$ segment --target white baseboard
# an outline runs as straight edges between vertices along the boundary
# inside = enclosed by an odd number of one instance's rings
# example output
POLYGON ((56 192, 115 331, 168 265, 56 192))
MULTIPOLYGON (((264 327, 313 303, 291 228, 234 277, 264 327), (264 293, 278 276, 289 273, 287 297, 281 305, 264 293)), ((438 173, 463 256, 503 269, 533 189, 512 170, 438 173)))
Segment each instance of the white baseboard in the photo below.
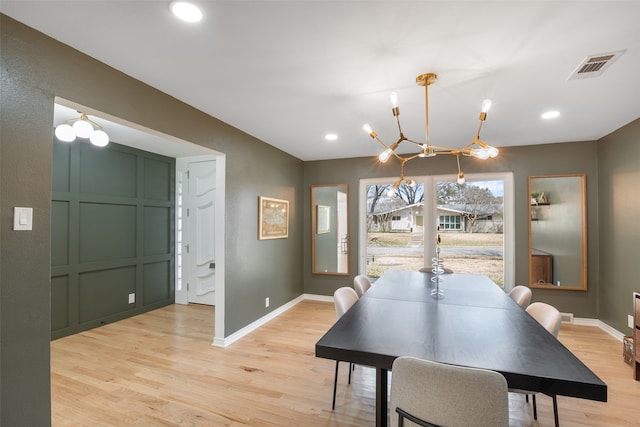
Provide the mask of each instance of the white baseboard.
POLYGON ((314 294, 305 294, 303 295, 305 300, 319 301, 324 302, 329 302, 333 303, 334 299, 333 300, 333 296, 320 295, 314 294))
POLYGON ((619 341, 622 342, 625 335, 621 332, 607 324, 598 319, 580 318, 574 318, 572 323, 576 325, 589 326, 593 326, 599 328, 613 337, 619 341))
POLYGON ((303 294, 298 297, 288 302, 262 317, 253 322, 229 336, 222 339, 215 338, 212 345, 218 347, 227 347, 248 334, 256 330, 260 327, 288 310, 303 300, 309 300, 329 302, 333 302, 333 297, 329 296, 310 294, 303 294))
MULTIPOLYGON (((256 330, 261 326, 285 312, 300 302, 306 300, 326 302, 333 302, 333 297, 331 296, 312 294, 303 294, 281 306, 229 336, 222 339, 215 338, 213 342, 213 346, 220 347, 226 347, 250 333, 256 330)), ((573 313, 562 313, 563 322, 584 326, 593 326, 599 328, 621 342, 622 342, 625 335, 621 332, 598 319, 582 318, 573 317, 573 313)))

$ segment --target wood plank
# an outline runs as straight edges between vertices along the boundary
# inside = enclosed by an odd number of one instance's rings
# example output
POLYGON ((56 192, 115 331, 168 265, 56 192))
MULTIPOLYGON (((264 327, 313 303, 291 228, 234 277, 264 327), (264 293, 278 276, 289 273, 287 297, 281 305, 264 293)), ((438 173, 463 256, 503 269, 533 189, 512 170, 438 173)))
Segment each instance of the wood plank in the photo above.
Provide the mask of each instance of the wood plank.
MULTIPOLYGON (((214 309, 206 306, 173 305, 51 342, 52 426, 115 426, 130 425, 153 426, 368 426, 375 422, 375 370, 356 365, 351 386, 347 384, 347 364, 341 364, 335 412, 330 409, 335 362, 315 357, 314 345, 335 321, 334 306, 329 303, 304 301, 226 349, 212 347, 214 309)), ((633 381, 631 367, 622 361, 622 344, 598 328, 585 326, 563 325, 558 338, 609 385, 609 401, 605 403, 558 397, 560 422, 563 427, 580 426, 640 426, 640 382, 633 381)), ((554 425, 551 399, 543 395, 538 396, 538 422, 533 421, 531 408, 522 395, 510 395, 510 425, 520 427, 554 425)))

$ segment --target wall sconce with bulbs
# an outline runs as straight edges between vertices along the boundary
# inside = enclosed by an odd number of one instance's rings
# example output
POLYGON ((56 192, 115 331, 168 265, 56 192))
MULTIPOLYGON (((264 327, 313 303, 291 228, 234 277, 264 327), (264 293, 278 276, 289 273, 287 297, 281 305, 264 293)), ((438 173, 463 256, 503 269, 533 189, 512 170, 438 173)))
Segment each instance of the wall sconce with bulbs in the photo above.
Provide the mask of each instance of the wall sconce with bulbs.
POLYGON ((499 153, 498 149, 480 140, 480 132, 491 104, 490 100, 484 100, 479 118, 480 123, 476 135, 468 145, 460 149, 431 145, 429 141, 428 112, 428 86, 436 80, 437 75, 432 73, 421 74, 416 79, 417 84, 425 87, 425 98, 426 110, 425 114, 426 128, 426 138, 424 143, 411 140, 405 137, 400 126, 398 100, 397 93, 391 93, 392 111, 393 115, 396 119, 399 135, 398 139, 392 144, 388 145, 382 141, 369 125, 365 124, 363 128, 371 137, 379 142, 386 149, 378 156, 379 162, 384 163, 391 157, 397 158, 401 163, 400 177, 393 185, 393 192, 403 183, 411 186, 415 186, 415 180, 404 177, 404 167, 407 162, 416 158, 433 157, 437 155, 447 154, 456 156, 458 170, 457 183, 462 184, 466 181, 460 166, 460 155, 479 158, 483 160, 496 157, 499 153), (405 155, 398 154, 397 149, 404 140, 419 146, 419 152, 405 155))
POLYGON ((88 118, 88 117, 85 113, 79 112, 81 117, 74 119, 70 119, 59 125, 55 129, 55 136, 60 140, 66 142, 73 142, 77 137, 80 138, 89 139, 92 144, 99 147, 105 147, 109 142, 109 136, 100 125, 88 118))

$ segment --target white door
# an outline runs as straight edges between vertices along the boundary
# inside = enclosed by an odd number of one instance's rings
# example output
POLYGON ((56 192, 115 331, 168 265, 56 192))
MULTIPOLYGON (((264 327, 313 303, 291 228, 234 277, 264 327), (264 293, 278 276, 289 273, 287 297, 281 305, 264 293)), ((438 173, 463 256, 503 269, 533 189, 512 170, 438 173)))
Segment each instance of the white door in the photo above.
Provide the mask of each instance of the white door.
POLYGON ((215 215, 216 175, 215 160, 189 163, 187 186, 187 227, 188 231, 185 247, 187 274, 187 285, 188 303, 215 305, 216 274, 215 267, 215 215))

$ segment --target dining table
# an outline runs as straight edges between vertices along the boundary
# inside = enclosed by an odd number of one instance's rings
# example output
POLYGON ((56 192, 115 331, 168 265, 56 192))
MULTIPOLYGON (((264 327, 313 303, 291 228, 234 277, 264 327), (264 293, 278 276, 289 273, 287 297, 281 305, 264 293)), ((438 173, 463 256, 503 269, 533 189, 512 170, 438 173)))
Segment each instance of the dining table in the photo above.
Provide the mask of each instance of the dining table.
POLYGON ((453 365, 498 371, 506 378, 508 388, 607 402, 607 385, 579 359, 520 306, 513 301, 503 289, 486 276, 471 274, 434 274, 430 272, 389 270, 373 283, 372 287, 320 338, 315 347, 317 357, 369 366, 376 369, 376 426, 386 426, 388 417, 388 374, 396 357, 409 356, 453 365))

